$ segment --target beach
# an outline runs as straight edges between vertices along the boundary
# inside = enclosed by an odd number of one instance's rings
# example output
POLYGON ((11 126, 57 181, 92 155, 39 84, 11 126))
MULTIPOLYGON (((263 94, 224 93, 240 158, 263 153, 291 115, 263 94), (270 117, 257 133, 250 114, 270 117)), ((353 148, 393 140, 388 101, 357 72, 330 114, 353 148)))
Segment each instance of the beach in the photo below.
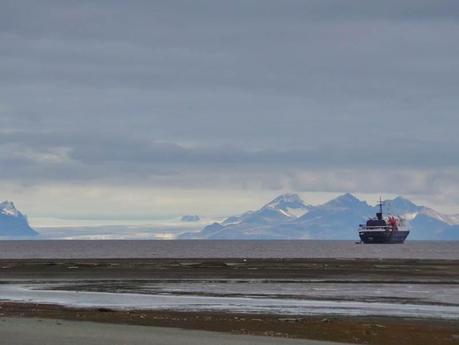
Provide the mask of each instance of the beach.
POLYGON ((38 318, 178 328, 238 334, 275 337, 281 339, 306 339, 363 344, 456 344, 459 340, 459 262, 454 260, 364 259, 214 259, 5 259, 0 261, 1 317, 38 318))
POLYGON ((37 344, 58 345, 62 344, 71 345, 83 344, 88 345, 139 345, 150 344, 173 345, 211 345, 215 344, 224 345, 328 345, 337 344, 329 342, 310 341, 264 337, 253 337, 241 335, 229 335, 221 333, 201 331, 180 330, 167 328, 124 325, 112 325, 89 322, 40 319, 24 319, 11 318, 7 319, 0 319, 0 333, 2 337, 2 342, 11 345, 33 345, 37 344))

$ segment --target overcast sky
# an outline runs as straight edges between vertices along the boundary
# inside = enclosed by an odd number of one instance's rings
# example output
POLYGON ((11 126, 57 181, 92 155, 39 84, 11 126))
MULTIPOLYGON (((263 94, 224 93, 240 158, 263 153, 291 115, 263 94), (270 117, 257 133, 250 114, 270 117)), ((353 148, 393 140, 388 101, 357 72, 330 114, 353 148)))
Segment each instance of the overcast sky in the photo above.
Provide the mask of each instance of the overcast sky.
POLYGON ((0 191, 0 199, 12 199, 31 216, 92 217, 122 215, 134 217, 188 213, 229 214, 258 206, 271 197, 286 191, 299 192, 311 204, 346 191, 374 199, 379 195, 404 195, 445 212, 459 212, 459 4, 458 0, 312 1, 301 0, 179 1, 38 1, 4 0, 0 2, 0 191))

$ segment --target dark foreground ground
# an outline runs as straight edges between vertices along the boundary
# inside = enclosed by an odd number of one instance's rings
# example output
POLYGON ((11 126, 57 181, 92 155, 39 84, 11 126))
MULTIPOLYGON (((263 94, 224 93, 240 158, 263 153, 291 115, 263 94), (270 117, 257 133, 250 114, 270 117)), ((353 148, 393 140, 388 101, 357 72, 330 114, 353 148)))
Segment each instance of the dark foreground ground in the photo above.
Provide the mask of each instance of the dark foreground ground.
POLYGON ((145 310, 135 311, 117 311, 103 308, 95 309, 75 309, 52 305, 1 303, 1 317, 28 317, 67 320, 75 320, 150 326, 225 332, 236 334, 242 334, 289 338, 311 339, 360 344, 420 344, 432 345, 451 344, 459 344, 459 326, 457 322, 451 321, 429 320, 414 320, 383 318, 335 317, 287 317, 253 314, 233 314, 200 312, 202 313, 145 310))
POLYGON ((132 325, 125 325, 78 321, 58 320, 34 318, 0 318, 0 326, 1 344, 14 345, 123 345, 339 345, 343 343, 325 342, 313 340, 278 338, 263 336, 238 335, 219 332, 211 332, 199 330, 188 330, 172 328, 132 325))
MULTIPOLYGON (((369 260, 291 259, 287 260, 197 259, 173 260, 169 259, 141 260, 86 260, 0 260, 0 282, 70 280, 121 280, 125 281, 179 279, 266 279, 341 282, 363 282, 377 285, 381 283, 432 284, 459 284, 459 261, 406 260, 369 260)), ((266 336, 324 340, 361 344, 459 344, 459 321, 374 317, 286 316, 274 315, 213 313, 209 312, 186 312, 143 310, 113 310, 105 308, 76 309, 61 306, 3 302, 0 305, 0 317, 27 317, 74 320, 181 328, 266 336)))
POLYGON ((83 259, 73 260, 69 259, 61 260, 57 259, 11 260, 1 259, 0 264, 0 281, 23 279, 30 280, 37 279, 41 280, 50 279, 122 279, 126 280, 135 279, 210 279, 237 279, 310 279, 332 281, 341 281, 398 282, 446 282, 459 283, 459 260, 434 260, 388 259, 381 260, 369 259, 182 259, 178 260, 170 259, 83 259))

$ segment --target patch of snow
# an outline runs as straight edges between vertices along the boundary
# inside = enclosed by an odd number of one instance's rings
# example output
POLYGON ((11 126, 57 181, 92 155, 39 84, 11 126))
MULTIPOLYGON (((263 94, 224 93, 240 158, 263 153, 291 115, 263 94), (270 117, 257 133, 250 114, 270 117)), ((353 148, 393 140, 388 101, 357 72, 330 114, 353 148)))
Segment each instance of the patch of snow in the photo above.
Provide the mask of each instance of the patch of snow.
POLYGON ((454 225, 459 223, 455 222, 454 216, 450 216, 442 214, 432 209, 428 208, 423 208, 422 213, 428 216, 441 221, 450 225, 454 225))
POLYGON ((414 219, 415 219, 418 214, 418 212, 415 212, 411 213, 406 213, 401 216, 405 219, 405 220, 410 221, 414 219))
POLYGON ((21 215, 19 211, 15 208, 14 203, 13 203, 9 201, 5 201, 1 203, 0 204, 0 213, 5 215, 10 216, 17 217, 21 215))
POLYGON ((297 209, 289 208, 288 207, 287 212, 290 216, 297 217, 297 218, 302 216, 309 212, 310 211, 306 208, 302 209, 297 209))
POLYGON ((452 225, 459 225, 459 214, 455 214, 457 215, 452 215, 448 217, 452 225))

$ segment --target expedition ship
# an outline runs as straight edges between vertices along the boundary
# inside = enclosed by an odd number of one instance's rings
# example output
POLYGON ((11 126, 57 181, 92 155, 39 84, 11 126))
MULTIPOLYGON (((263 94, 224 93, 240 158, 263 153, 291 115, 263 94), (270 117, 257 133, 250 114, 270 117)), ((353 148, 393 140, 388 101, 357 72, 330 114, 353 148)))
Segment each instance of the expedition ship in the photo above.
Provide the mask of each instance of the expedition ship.
POLYGON ((376 217, 367 220, 366 224, 359 224, 359 236, 362 243, 403 243, 409 234, 409 230, 407 230, 406 223, 403 218, 390 215, 389 217, 383 218, 383 204, 380 199, 379 206, 379 212, 376 213, 376 217))

